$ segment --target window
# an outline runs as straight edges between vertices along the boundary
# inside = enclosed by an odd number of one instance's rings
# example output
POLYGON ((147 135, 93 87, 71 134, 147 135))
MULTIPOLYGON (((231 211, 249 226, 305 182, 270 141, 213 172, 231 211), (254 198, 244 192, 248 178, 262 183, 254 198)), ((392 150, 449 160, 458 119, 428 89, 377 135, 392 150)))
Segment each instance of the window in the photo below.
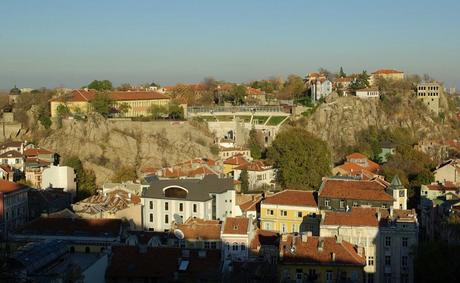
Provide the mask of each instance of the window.
POLYGON ((245 251, 246 250, 246 246, 243 242, 240 246, 241 251, 245 251))
POLYGON ((391 283, 392 279, 391 281, 391 273, 385 273, 384 276, 384 282, 387 283, 391 283))
POLYGON ((90 247, 85 247, 85 253, 90 253, 90 247))
POLYGON ((206 241, 204 243, 204 247, 205 249, 209 249, 210 247, 210 242, 206 241))
POLYGON ((339 205, 340 208, 344 208, 345 206, 345 201, 344 200, 340 200, 339 205))
POLYGON ((210 245, 211 249, 216 249, 217 247, 217 243, 215 242, 211 242, 210 245))
POLYGON ((403 247, 407 247, 408 245, 408 238, 406 237, 402 237, 402 245, 403 247))
POLYGON ((370 273, 368 273, 367 276, 367 283, 374 283, 374 274, 370 273))
POLYGON ((399 192, 399 196, 401 197, 405 197, 405 191, 404 190, 400 190, 399 192))
POLYGON ((153 201, 149 201, 149 208, 152 209, 153 209, 153 201))
POLYGON ((357 201, 353 201, 353 202, 352 206, 355 207, 359 206, 358 205, 358 202, 357 201))
POLYGON ((408 257, 406 256, 402 256, 401 260, 401 264, 403 267, 407 267, 408 265, 408 257))
POLYGON ((330 206, 330 200, 327 200, 327 198, 324 202, 325 206, 328 207, 330 206))
POLYGON ((287 232, 286 229, 286 224, 283 223, 281 226, 281 233, 286 233, 287 232))
POLYGON ((169 210, 169 204, 170 203, 166 202, 164 204, 164 210, 167 211, 169 210))
POLYGON ((285 210, 281 210, 280 213, 281 216, 287 216, 287 211, 285 210))
POLYGON ((154 214, 150 213, 149 218, 150 222, 153 222, 153 215, 154 214))
POLYGON ((169 215, 165 215, 165 224, 168 224, 169 222, 169 215))
POLYGON ((298 218, 302 218, 302 213, 300 210, 298 213, 297 211, 297 216, 298 218))
POLYGON ((197 204, 193 204, 193 213, 197 213, 197 204))
POLYGON ((298 225, 296 224, 292 224, 292 232, 299 232, 298 229, 298 225))
POLYGON ((303 276, 302 271, 302 269, 296 269, 296 279, 299 281, 303 280, 302 279, 302 274, 303 276))
POLYGON ((391 237, 390 236, 386 236, 385 239, 385 246, 389 247, 390 245, 391 247, 391 237))
POLYGON ((326 282, 333 282, 333 272, 329 270, 327 271, 326 272, 326 282))
POLYGON ((386 266, 390 266, 391 264, 391 256, 385 256, 385 261, 384 261, 386 266))
POLYGON ((183 203, 179 203, 179 211, 182 212, 183 212, 183 203))
POLYGON ((374 264, 374 257, 373 256, 369 256, 368 259, 368 264, 366 265, 370 266, 373 266, 374 264))
POLYGON ((238 243, 233 243, 232 248, 233 251, 238 251, 238 243))
POLYGON ((408 274, 401 274, 401 278, 400 282, 403 283, 408 283, 409 281, 408 274))
POLYGON ((274 211, 270 209, 267 209, 267 215, 274 215, 274 211))
POLYGON ((265 223, 265 229, 267 230, 271 230, 272 228, 271 227, 271 223, 265 223))

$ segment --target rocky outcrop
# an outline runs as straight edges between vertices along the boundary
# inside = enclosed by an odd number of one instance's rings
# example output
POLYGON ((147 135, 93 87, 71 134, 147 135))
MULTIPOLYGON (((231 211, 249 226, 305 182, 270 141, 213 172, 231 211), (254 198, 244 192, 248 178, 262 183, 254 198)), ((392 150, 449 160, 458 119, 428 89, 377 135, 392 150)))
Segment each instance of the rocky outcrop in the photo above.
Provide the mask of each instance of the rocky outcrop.
POLYGON ((56 151, 64 157, 77 155, 84 164, 85 168, 90 168, 95 171, 98 184, 109 181, 114 171, 123 166, 133 166, 139 172, 142 167, 158 167, 172 164, 196 157, 212 157, 210 149, 213 139, 206 131, 192 126, 187 122, 171 122, 167 121, 143 122, 121 121, 106 120, 99 116, 90 116, 86 122, 73 120, 64 120, 61 128, 51 131, 50 135, 39 141, 40 146, 56 151))
POLYGON ((449 122, 441 123, 440 119, 426 109, 421 103, 411 96, 400 96, 399 98, 385 103, 377 99, 362 99, 355 97, 339 97, 321 105, 308 117, 295 122, 297 126, 304 127, 311 132, 326 141, 336 152, 340 147, 353 145, 357 142, 356 137, 359 132, 373 126, 379 129, 402 127, 411 129, 415 137, 422 139, 438 139, 442 137, 453 136, 458 135, 458 129, 455 129, 449 122))

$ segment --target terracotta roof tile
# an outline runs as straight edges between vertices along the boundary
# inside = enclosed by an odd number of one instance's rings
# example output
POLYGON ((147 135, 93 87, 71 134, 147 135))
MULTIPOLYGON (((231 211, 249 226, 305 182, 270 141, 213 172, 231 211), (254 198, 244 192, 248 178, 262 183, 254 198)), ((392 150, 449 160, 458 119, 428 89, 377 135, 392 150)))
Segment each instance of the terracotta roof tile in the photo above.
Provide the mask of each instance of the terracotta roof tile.
POLYGON ((364 200, 387 201, 394 201, 392 196, 385 192, 386 187, 382 183, 375 180, 362 180, 340 179, 328 178, 324 179, 320 189, 319 196, 326 198, 335 198, 357 200, 364 200))
POLYGON ((261 246, 265 246, 267 245, 274 246, 278 247, 280 238, 280 235, 276 232, 266 230, 258 229, 254 232, 254 236, 251 241, 250 244, 250 249, 254 250, 258 250, 261 246))
POLYGON ((367 159, 369 158, 365 155, 361 153, 356 152, 351 154, 350 154, 346 156, 347 160, 350 159, 367 159))
POLYGON ((303 236, 306 241, 303 241, 300 235, 297 236, 290 234, 285 235, 280 243, 280 253, 282 256, 281 262, 285 264, 310 264, 333 265, 346 265, 365 266, 365 260, 364 255, 359 255, 357 247, 346 241, 339 241, 334 237, 303 236), (295 252, 293 254, 292 249, 293 243, 295 252))
POLYGON ((236 234, 240 235, 247 234, 248 228, 250 224, 250 219, 249 219, 245 217, 226 217, 223 230, 223 234, 236 234))
POLYGON ((265 198, 262 203, 265 204, 285 205, 296 206, 300 206, 317 207, 316 193, 312 191, 288 190, 283 191, 279 192, 265 198))
POLYGON ((224 164, 231 165, 243 165, 248 164, 248 161, 241 155, 235 155, 223 161, 224 164))
POLYGON ((359 226, 368 226, 377 227, 378 223, 377 212, 375 208, 368 208, 354 207, 348 212, 335 212, 329 211, 325 213, 324 219, 322 225, 336 225, 359 226))
POLYGON ((8 151, 0 155, 0 158, 21 158, 24 156, 21 153, 15 150, 12 150, 8 151))
POLYGON ((382 74, 391 74, 404 73, 404 72, 396 70, 388 69, 379 69, 372 73, 373 74, 381 75, 382 74))
POLYGON ((32 156, 36 156, 40 154, 50 154, 54 153, 46 149, 40 148, 30 148, 25 150, 24 151, 24 155, 28 157, 32 156))
POLYGON ((237 170, 258 171, 263 171, 272 169, 272 166, 268 164, 268 163, 261 160, 254 160, 256 161, 249 162, 241 165, 235 168, 237 170))
POLYGON ((222 225, 220 221, 216 220, 207 220, 196 218, 189 218, 185 223, 181 224, 176 224, 174 229, 179 229, 184 233, 185 239, 192 240, 192 239, 213 240, 219 240, 220 238, 221 225, 222 225))
POLYGON ((0 193, 7 193, 22 189, 26 188, 26 186, 12 182, 6 180, 0 179, 0 193))

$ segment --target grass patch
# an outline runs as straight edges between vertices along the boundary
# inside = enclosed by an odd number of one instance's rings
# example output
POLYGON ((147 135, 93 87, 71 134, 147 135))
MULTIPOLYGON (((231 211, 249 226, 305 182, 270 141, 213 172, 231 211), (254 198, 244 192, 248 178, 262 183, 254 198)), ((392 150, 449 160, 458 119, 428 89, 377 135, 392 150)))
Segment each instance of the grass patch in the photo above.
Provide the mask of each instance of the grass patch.
POLYGON ((258 124, 264 124, 269 118, 269 116, 254 116, 253 119, 253 123, 258 124), (258 120, 258 122, 255 122, 255 120, 258 120))
POLYGON ((285 118, 286 120, 286 116, 272 116, 267 123, 267 125, 270 125, 272 126, 279 125, 285 118))

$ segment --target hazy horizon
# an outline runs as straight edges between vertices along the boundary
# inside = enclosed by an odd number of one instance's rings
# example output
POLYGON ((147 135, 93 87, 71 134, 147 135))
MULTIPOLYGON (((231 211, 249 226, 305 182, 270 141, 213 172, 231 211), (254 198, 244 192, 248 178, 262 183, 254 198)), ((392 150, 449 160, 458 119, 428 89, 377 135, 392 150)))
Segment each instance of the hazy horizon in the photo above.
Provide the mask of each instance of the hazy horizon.
POLYGON ((181 82, 197 82, 208 76, 221 80, 240 82, 292 74, 304 75, 321 67, 337 72, 341 65, 347 74, 364 70, 371 72, 380 68, 392 68, 404 71, 408 74, 429 74, 436 79, 445 82, 445 87, 460 86, 460 61, 458 53, 460 39, 458 35, 460 3, 456 1, 424 1, 410 2, 388 1, 376 4, 365 1, 329 1, 325 3, 301 1, 235 1, 222 3, 213 1, 158 1, 61 1, 53 0, 33 1, 7 0, 0 3, 1 22, 0 33, 0 89, 8 90, 14 86, 35 88, 63 86, 73 88, 80 87, 95 79, 109 79, 116 85, 126 82, 136 84, 154 81, 164 86, 181 82))

